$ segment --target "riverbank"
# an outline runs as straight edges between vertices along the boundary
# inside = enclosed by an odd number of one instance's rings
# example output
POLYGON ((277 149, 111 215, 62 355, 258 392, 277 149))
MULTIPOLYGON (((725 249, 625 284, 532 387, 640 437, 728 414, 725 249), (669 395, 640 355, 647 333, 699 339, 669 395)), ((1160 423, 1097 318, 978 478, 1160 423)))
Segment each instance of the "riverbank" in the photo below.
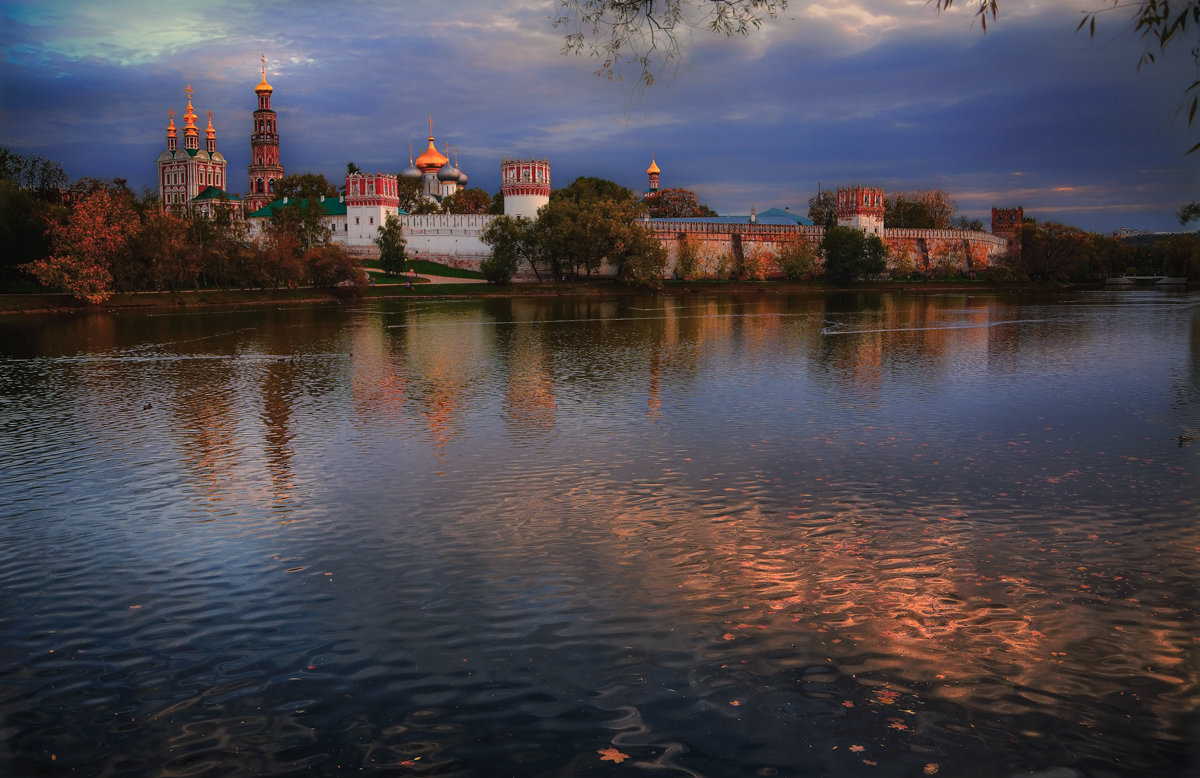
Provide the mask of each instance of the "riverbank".
MULTIPOLYGON (((364 289, 360 297, 349 296, 344 290, 301 288, 248 290, 209 290, 174 292, 143 292, 116 294, 100 305, 76 300, 68 294, 40 293, 0 294, 0 314, 29 313, 73 313, 93 311, 231 306, 273 303, 307 303, 344 302, 350 299, 389 299, 445 297, 605 296, 648 293, 645 289, 627 286, 605 279, 557 283, 529 283, 497 285, 457 278, 423 277, 410 289, 401 284, 378 285, 364 289)), ((667 281, 659 294, 825 294, 843 292, 992 292, 1066 288, 1058 284, 1000 283, 964 280, 872 282, 840 287, 820 282, 753 281, 667 281)))

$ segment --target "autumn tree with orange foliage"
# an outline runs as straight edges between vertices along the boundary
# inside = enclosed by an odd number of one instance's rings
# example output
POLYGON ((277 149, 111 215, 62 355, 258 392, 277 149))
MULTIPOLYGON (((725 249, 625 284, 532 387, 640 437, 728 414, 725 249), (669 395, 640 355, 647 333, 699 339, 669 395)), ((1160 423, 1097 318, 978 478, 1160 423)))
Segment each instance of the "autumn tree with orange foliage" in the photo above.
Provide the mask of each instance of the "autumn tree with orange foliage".
POLYGON ((113 266, 128 252, 130 241, 141 225, 129 191, 115 188, 103 188, 78 195, 71 203, 64 218, 49 222, 48 231, 51 238, 52 252, 49 257, 28 263, 24 269, 36 277, 41 284, 61 288, 80 300, 98 304, 106 300, 114 293, 113 266))

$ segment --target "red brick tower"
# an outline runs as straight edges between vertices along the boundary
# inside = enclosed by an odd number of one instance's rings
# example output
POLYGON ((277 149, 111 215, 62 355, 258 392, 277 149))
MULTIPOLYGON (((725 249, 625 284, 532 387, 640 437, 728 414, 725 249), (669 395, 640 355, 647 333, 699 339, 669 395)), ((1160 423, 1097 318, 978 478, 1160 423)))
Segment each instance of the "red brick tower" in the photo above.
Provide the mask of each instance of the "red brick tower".
POLYGON ((842 226, 852 226, 861 229, 866 233, 882 237, 884 221, 884 191, 882 187, 870 187, 858 185, 853 187, 845 188, 838 187, 836 195, 838 224, 842 226))
POLYGON ((275 185, 284 176, 284 169, 280 162, 278 129, 276 112, 270 107, 273 88, 265 79, 265 54, 262 59, 262 79, 255 89, 259 107, 253 112, 253 131, 251 137, 251 156, 248 168, 249 178, 249 190, 244 202, 247 214, 258 210, 275 200, 275 185))

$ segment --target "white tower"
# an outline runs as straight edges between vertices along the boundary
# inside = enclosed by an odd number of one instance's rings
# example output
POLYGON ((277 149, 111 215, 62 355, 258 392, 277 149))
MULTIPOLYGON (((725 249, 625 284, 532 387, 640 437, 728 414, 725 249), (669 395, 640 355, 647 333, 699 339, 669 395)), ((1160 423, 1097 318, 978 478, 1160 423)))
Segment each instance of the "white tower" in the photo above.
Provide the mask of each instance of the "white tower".
POLYGON ((549 202, 551 189, 550 164, 547 160, 513 160, 507 159, 502 162, 501 169, 505 215, 520 218, 536 219, 538 210, 549 202))
POLYGON ((884 190, 880 187, 868 187, 859 185, 847 188, 838 188, 836 195, 838 225, 843 226, 852 226, 862 230, 868 234, 882 237, 884 225, 884 190))

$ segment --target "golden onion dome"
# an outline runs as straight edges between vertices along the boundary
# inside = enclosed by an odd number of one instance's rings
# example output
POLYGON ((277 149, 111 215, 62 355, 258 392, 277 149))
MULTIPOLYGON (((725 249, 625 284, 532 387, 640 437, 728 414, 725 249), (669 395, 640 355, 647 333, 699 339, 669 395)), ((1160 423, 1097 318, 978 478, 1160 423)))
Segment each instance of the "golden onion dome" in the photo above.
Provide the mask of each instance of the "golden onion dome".
POLYGON ((416 167, 425 172, 432 172, 440 169, 449 163, 449 159, 438 151, 434 144, 434 139, 431 135, 429 138, 429 146, 425 152, 418 156, 414 163, 416 167))
POLYGON ((265 68, 264 68, 261 81, 255 88, 256 94, 271 94, 273 91, 273 87, 266 81, 265 74, 265 68))
POLYGON ((647 174, 651 175, 658 174, 661 172, 655 161, 652 156, 652 160, 651 164, 647 170, 647 174))

